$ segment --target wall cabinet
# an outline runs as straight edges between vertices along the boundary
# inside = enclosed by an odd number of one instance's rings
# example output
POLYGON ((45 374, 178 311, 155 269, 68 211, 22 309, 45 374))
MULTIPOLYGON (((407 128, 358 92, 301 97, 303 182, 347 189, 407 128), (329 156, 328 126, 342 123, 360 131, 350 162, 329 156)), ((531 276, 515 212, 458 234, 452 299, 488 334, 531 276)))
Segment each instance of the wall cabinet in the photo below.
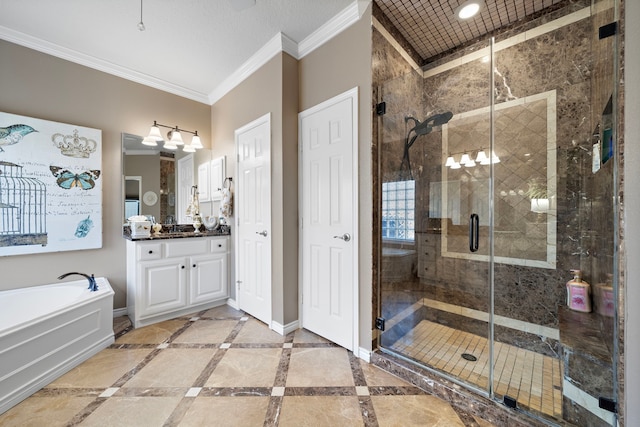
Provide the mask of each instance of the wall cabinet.
POLYGON ((128 313, 134 327, 139 327, 224 304, 228 297, 228 236, 221 237, 203 237, 142 241, 127 241, 127 299, 128 313))

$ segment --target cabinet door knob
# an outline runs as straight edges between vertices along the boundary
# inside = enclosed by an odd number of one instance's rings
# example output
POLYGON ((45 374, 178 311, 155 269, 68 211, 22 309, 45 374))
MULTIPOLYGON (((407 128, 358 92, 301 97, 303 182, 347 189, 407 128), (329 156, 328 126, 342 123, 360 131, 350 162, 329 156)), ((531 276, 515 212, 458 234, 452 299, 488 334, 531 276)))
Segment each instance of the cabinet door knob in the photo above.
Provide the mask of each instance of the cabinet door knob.
POLYGON ((153 250, 149 250, 149 252, 147 253, 152 254, 153 252, 153 250))
POLYGON ((194 269, 196 266, 195 262, 192 266, 193 266, 194 269))
POLYGON ((222 244, 218 244, 218 247, 222 247, 222 244))
POLYGON ((185 266, 183 265, 181 265, 181 269, 185 269, 185 266))

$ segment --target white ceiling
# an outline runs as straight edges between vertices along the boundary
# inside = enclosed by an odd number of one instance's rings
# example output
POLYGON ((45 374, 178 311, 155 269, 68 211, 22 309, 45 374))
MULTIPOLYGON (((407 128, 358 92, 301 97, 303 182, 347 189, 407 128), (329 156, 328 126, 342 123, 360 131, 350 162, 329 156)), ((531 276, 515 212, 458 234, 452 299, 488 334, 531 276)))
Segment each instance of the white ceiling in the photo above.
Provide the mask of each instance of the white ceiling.
POLYGON ((299 58, 359 18, 370 1, 346 0, 256 0, 254 6, 252 0, 143 0, 143 20, 146 30, 140 32, 137 25, 140 20, 140 0, 0 0, 0 38, 205 103, 212 103, 254 70, 252 64, 260 65, 282 49, 299 58), (244 3, 250 6, 237 11, 244 3))

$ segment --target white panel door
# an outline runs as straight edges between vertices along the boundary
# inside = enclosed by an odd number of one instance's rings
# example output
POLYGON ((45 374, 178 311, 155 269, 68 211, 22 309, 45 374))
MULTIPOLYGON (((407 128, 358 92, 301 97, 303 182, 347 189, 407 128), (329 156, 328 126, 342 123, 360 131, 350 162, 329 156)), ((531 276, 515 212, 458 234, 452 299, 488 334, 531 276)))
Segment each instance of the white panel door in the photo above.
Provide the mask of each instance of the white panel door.
POLYGON ((357 103, 357 93, 355 89, 300 114, 301 166, 302 183, 300 196, 302 207, 301 233, 302 265, 302 326, 352 351, 356 347, 357 283, 357 205, 354 201, 356 193, 357 175, 354 163, 354 149, 357 139, 355 134, 357 103))
POLYGON ((271 220, 270 115, 268 114, 237 130, 235 136, 238 159, 237 170, 238 183, 236 195, 237 201, 237 242, 236 246, 237 256, 236 268, 237 288, 237 300, 239 308, 270 325, 271 321, 271 220))
POLYGON ((191 188, 194 182, 194 164, 193 155, 190 154, 177 161, 177 177, 178 177, 176 185, 177 187, 176 192, 177 196, 176 219, 177 223, 182 224, 190 223, 192 222, 191 218, 187 218, 186 211, 191 201, 191 188))

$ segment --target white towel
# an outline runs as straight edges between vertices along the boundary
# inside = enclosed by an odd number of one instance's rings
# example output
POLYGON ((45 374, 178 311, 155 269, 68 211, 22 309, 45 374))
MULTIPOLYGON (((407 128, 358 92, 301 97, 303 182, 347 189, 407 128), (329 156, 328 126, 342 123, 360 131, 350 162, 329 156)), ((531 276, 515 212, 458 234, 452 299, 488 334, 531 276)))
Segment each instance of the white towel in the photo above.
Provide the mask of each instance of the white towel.
POLYGON ((230 188, 222 188, 222 199, 220 207, 220 216, 227 218, 232 217, 233 203, 233 195, 230 188))

